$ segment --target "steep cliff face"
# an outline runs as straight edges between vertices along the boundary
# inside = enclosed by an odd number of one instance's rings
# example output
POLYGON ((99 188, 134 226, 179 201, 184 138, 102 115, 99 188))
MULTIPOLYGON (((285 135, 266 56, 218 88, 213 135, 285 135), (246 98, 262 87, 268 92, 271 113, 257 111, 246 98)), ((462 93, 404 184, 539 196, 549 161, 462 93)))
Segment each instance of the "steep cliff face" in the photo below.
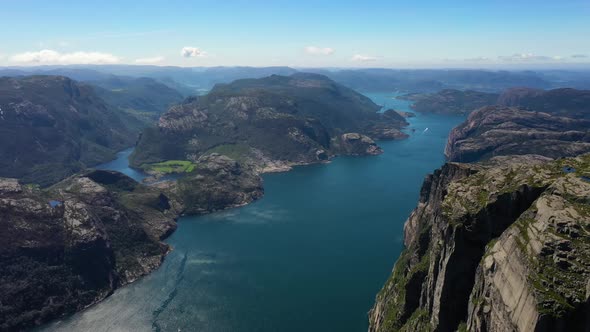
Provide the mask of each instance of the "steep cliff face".
POLYGON ((369 314, 370 326, 369 331, 395 331, 403 329, 409 331, 406 322, 411 321, 416 323, 427 319, 426 305, 421 309, 422 289, 427 277, 430 264, 430 255, 427 254, 432 241, 431 234, 433 226, 444 224, 443 216, 441 208, 442 199, 446 194, 446 188, 451 181, 463 178, 474 172, 468 165, 448 163, 434 173, 427 176, 421 189, 418 206, 411 214, 404 227, 404 243, 406 248, 401 254, 390 277, 383 288, 377 296, 376 302, 369 314))
POLYGON ((576 176, 565 176, 554 181, 525 213, 489 247, 477 270, 474 287, 470 299, 467 326, 470 331, 590 331, 590 257, 588 253, 590 249, 590 183, 576 176))
POLYGON ((158 267, 170 247, 160 241, 170 234, 176 227, 175 219, 179 211, 179 204, 158 190, 146 187, 119 173, 104 171, 91 171, 82 175, 71 177, 47 190, 21 185, 14 179, 0 179, 0 267, 0 330, 7 331, 24 329, 81 309, 103 299, 118 287, 133 281, 158 267))
POLYGON ((426 178, 419 203, 405 225, 405 249, 395 266, 391 276, 377 297, 376 303, 369 315, 371 331, 453 331, 464 328, 477 331, 550 331, 587 330, 588 290, 590 267, 586 255, 587 246, 590 242, 590 220, 588 216, 590 197, 590 184, 585 177, 590 171, 590 155, 553 162, 541 156, 497 157, 484 164, 464 164, 450 163, 426 178))

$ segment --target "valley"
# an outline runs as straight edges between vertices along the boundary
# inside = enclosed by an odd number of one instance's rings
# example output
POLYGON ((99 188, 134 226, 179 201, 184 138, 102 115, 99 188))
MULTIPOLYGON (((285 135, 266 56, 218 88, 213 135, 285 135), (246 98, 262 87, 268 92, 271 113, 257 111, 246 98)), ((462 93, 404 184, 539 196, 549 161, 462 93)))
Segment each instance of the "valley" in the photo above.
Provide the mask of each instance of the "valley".
MULTIPOLYGON (((166 258, 160 269, 135 283, 119 290, 103 302, 81 313, 46 327, 48 331, 68 329, 107 331, 111 325, 102 324, 107 319, 126 329, 148 329, 156 325, 163 330, 189 329, 194 326, 203 331, 231 330, 235 329, 300 331, 312 326, 319 329, 349 331, 367 329, 366 315, 402 246, 401 232, 404 219, 415 204, 423 177, 445 159, 442 152, 448 132, 464 118, 419 114, 409 120, 408 131, 416 130, 407 140, 378 142, 384 151, 380 156, 358 157, 337 157, 331 163, 297 167, 288 172, 264 175, 265 197, 244 207, 197 217, 183 217, 178 222, 178 229, 167 241, 174 249, 166 258)), ((393 94, 377 93, 368 95, 378 104, 393 107, 393 94)), ((398 101, 395 107, 403 110, 405 106, 398 101)))

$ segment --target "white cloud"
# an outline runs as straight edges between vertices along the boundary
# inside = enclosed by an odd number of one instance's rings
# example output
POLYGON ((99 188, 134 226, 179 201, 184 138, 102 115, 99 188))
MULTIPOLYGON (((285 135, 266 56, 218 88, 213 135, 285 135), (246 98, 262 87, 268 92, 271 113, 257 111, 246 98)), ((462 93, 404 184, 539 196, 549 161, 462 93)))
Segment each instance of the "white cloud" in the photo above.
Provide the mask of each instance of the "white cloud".
POLYGON ((181 51, 181 55, 184 57, 204 57, 208 54, 204 51, 203 51, 198 48, 194 47, 183 47, 181 51))
POLYGON ((140 64, 155 64, 160 63, 166 59, 162 56, 157 56, 155 57, 143 58, 139 58, 135 60, 135 63, 140 64))
POLYGON ((483 56, 481 56, 477 57, 464 59, 464 61, 469 62, 485 62, 491 60, 487 57, 483 56))
POLYGON ((327 47, 321 48, 323 47, 309 46, 308 46, 304 48, 304 49, 307 54, 314 55, 331 55, 335 53, 335 49, 327 47))
POLYGON ((540 61, 557 60, 561 60, 561 57, 557 56, 551 57, 552 56, 536 55, 532 53, 516 53, 508 56, 498 56, 498 59, 502 61, 512 62, 527 61, 540 61))
POLYGON ((52 50, 45 49, 40 51, 36 51, 26 52, 14 55, 9 59, 13 62, 21 64, 102 64, 111 64, 118 63, 122 60, 118 57, 108 53, 94 52, 81 52, 62 53, 52 50))
POLYGON ((357 54, 352 57, 352 61, 368 62, 377 60, 377 57, 367 55, 357 54))

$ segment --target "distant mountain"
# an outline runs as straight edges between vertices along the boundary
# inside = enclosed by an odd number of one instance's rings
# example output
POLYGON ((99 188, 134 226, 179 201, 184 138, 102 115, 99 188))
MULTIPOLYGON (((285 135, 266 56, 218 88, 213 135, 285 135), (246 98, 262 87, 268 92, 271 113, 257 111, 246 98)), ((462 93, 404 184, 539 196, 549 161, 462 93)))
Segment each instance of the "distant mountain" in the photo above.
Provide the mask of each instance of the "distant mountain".
POLYGON ((567 117, 543 112, 531 111, 516 107, 490 106, 479 109, 471 114, 466 121, 452 130, 447 143, 445 154, 450 161, 471 162, 488 159, 495 156, 535 154, 553 158, 574 156, 584 153, 590 152, 590 121, 573 117, 567 117))
POLYGON ((124 111, 137 115, 143 115, 151 118, 155 120, 171 106, 180 102, 184 99, 183 95, 174 89, 165 84, 150 78, 136 78, 112 76, 106 79, 87 82, 97 87, 95 92, 108 103, 124 111))
POLYGON ((501 94, 498 100, 498 105, 509 106, 517 106, 524 107, 531 110, 565 116, 590 119, 590 90, 580 90, 568 88, 555 89, 550 91, 526 88, 515 88, 507 90, 501 94))
POLYGON ((551 83, 543 78, 540 74, 530 71, 502 71, 480 70, 435 70, 431 69, 417 70, 374 69, 358 69, 355 70, 321 71, 319 72, 340 83, 348 86, 358 91, 381 91, 434 92, 444 89, 474 90, 490 92, 495 92, 517 86, 525 86, 535 88, 551 88, 551 83))
POLYGON ((444 114, 466 114, 484 106, 496 104, 499 95, 495 93, 490 93, 468 90, 464 91, 453 89, 445 89, 436 93, 428 94, 410 94, 398 97, 400 99, 413 101, 411 108, 418 112, 444 114))
POLYGON ((445 89, 434 93, 410 93, 397 98, 414 102, 410 107, 417 112, 447 114, 466 114, 488 105, 513 106, 521 107, 531 110, 564 116, 590 119, 590 90, 580 90, 568 88, 563 88, 548 90, 520 87, 505 90, 499 94, 468 90, 445 89))
POLYGON ((31 76, 18 78, 0 78, 0 156, 0 177, 18 178, 25 183, 51 184, 82 169, 114 158, 115 152, 129 146, 133 145, 143 124, 135 118, 114 109, 95 93, 92 87, 61 76, 31 76))
POLYGON ((526 87, 544 89, 563 87, 570 87, 590 89, 590 70, 568 71, 526 71, 439 69, 386 69, 382 68, 364 69, 331 69, 311 68, 297 69, 286 67, 191 67, 120 65, 78 65, 72 66, 16 67, 0 69, 0 76, 43 74, 62 75, 85 81, 106 79, 109 75, 136 77, 149 77, 164 83, 188 96, 196 91, 210 90, 217 83, 228 83, 238 79, 249 78, 262 78, 273 74, 287 76, 297 72, 310 72, 325 75, 339 83, 350 87, 358 91, 379 92, 403 91, 411 93, 435 92, 445 89, 472 90, 488 92, 498 92, 513 87, 526 87))
MULTIPOLYGON (((238 79, 251 78, 260 78, 272 75, 290 75, 298 71, 288 67, 193 67, 154 66, 132 65, 87 65, 85 66, 64 66, 55 68, 39 67, 27 68, 27 70, 37 73, 45 73, 49 71, 53 73, 57 73, 77 79, 87 81, 108 79, 111 75, 127 77, 149 77, 169 85, 172 81, 194 91, 211 89, 215 84, 222 83, 228 83, 238 79)), ((168 86, 175 88, 172 84, 168 86)))
POLYGON ((373 138, 405 138, 399 129, 408 123, 397 112, 378 113, 379 107, 366 97, 321 75, 297 73, 291 76, 272 76, 260 79, 239 80, 229 84, 218 85, 207 95, 189 99, 183 104, 173 107, 161 117, 157 128, 146 129, 142 134, 131 160, 134 166, 143 167, 147 164, 169 160, 195 160, 204 154, 217 152, 239 160, 248 159, 263 168, 315 162, 327 159, 332 155, 349 151, 367 151, 375 152, 374 143, 367 135, 373 138), (344 136, 351 132, 360 133, 359 136, 344 136))
POLYGON ((17 69, 0 69, 0 76, 19 77, 34 75, 41 76, 62 76, 93 85, 97 94, 111 105, 141 118, 149 122, 156 120, 159 115, 167 110, 170 106, 179 102, 187 96, 198 94, 197 89, 192 88, 165 77, 157 79, 145 77, 125 76, 119 76, 106 72, 77 66, 49 67, 48 66, 17 69))

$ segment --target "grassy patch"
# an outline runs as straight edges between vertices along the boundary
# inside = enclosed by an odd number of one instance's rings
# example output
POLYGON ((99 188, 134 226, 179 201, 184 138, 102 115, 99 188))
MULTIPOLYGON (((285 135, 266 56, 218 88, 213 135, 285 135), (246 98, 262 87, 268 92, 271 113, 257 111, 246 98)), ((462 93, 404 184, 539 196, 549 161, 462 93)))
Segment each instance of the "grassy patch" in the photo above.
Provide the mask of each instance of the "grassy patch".
POLYGON ((142 165, 142 169, 148 171, 166 174, 171 173, 189 173, 195 170, 195 164, 190 161, 182 160, 169 160, 163 162, 150 164, 146 164, 142 165))

